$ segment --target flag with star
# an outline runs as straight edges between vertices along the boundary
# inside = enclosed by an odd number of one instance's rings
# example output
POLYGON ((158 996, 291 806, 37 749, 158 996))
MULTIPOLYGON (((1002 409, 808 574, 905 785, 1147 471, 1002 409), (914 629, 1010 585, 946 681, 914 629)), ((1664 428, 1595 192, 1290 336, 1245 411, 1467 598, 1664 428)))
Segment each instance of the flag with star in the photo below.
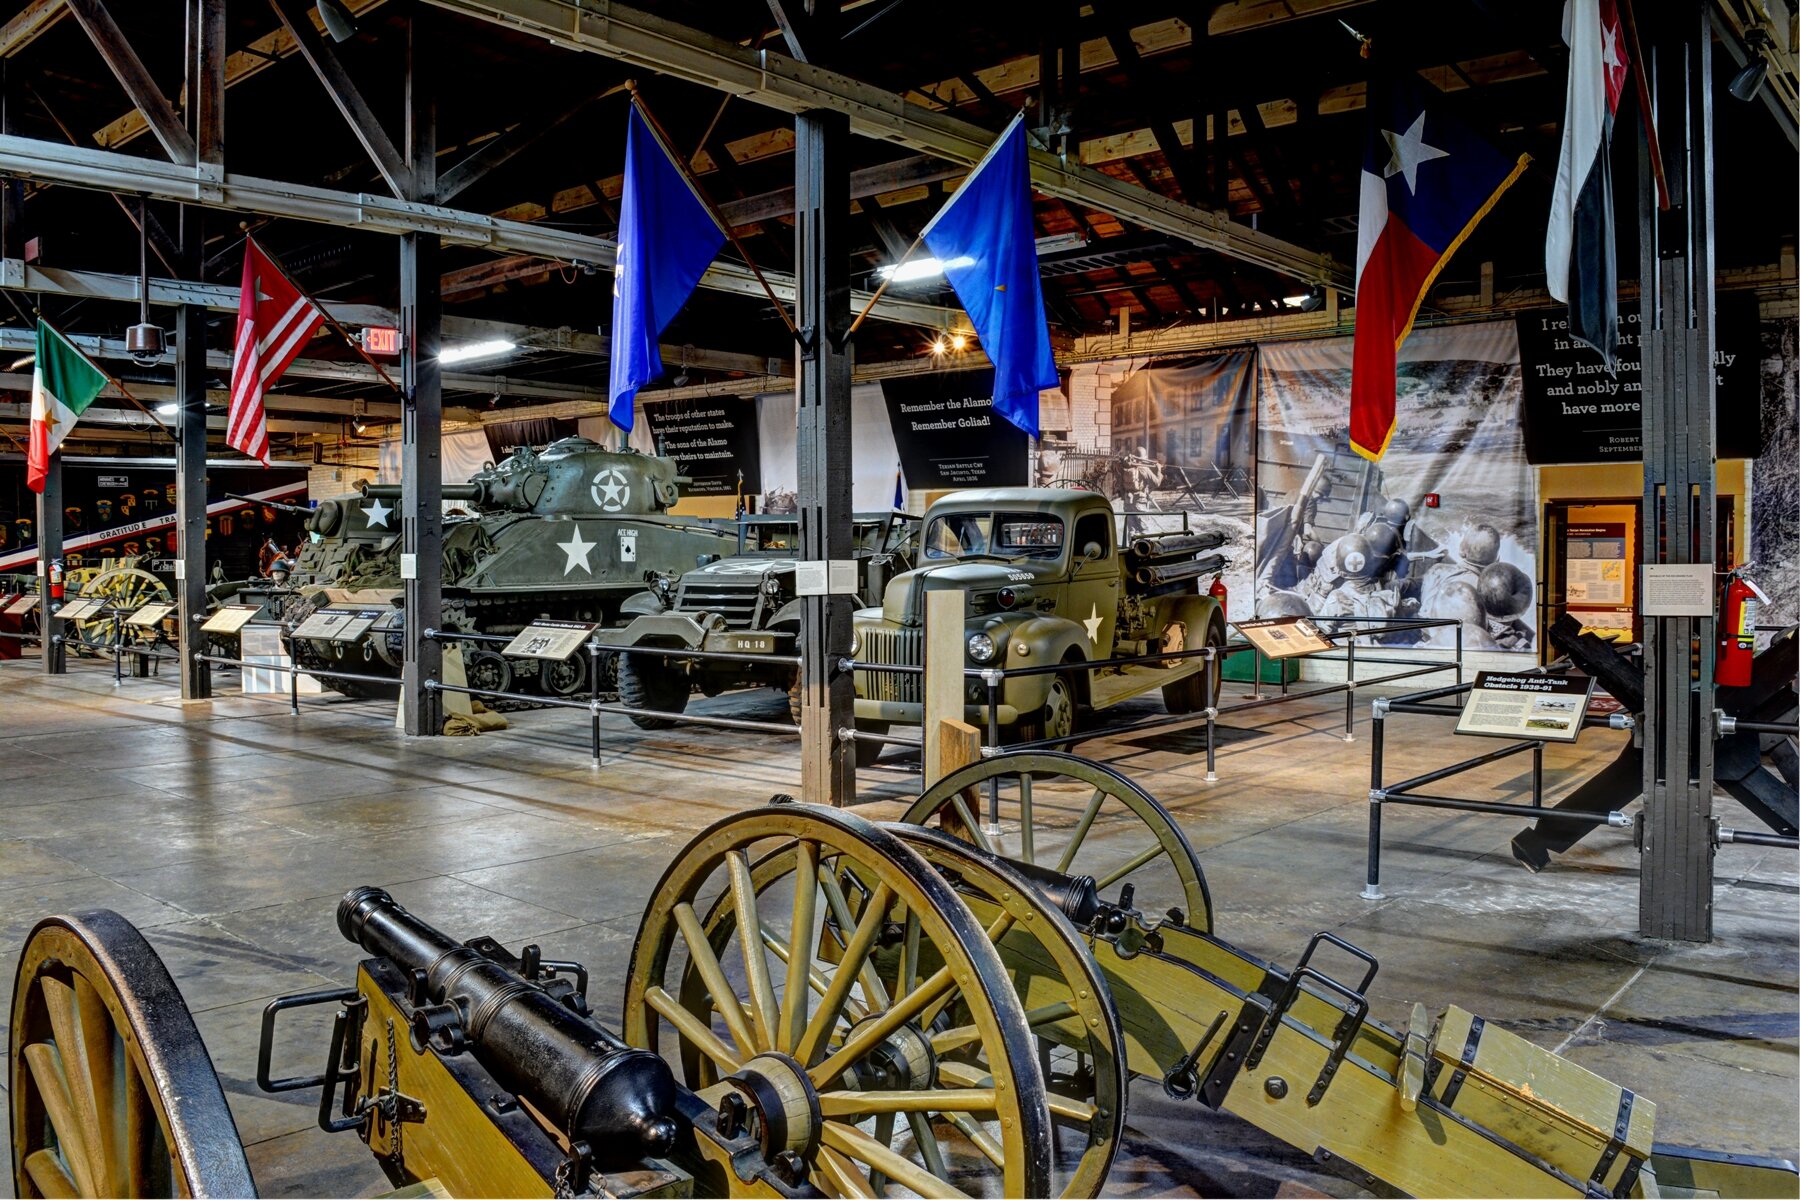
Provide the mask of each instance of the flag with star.
POLYGON ((1410 75, 1373 88, 1362 175, 1357 250, 1354 359, 1350 412, 1351 443, 1356 452, 1373 461, 1384 454, 1396 426, 1397 350, 1410 332, 1423 299, 1439 272, 1530 162, 1529 155, 1506 156, 1433 101, 1438 95, 1410 75))
POLYGON ((1610 153, 1613 124, 1630 65, 1622 40, 1616 0, 1570 0, 1565 9, 1566 37, 1569 48, 1569 73, 1560 153, 1546 240, 1547 290, 1568 306, 1570 337, 1600 352, 1610 373, 1616 370, 1618 341, 1616 257, 1610 153))
POLYGON ((75 423, 109 382, 106 375, 57 331, 40 319, 37 326, 27 457, 27 482, 30 489, 41 494, 45 488, 50 459, 75 423))
POLYGON ((253 239, 247 238, 240 284, 240 297, 225 443, 268 466, 269 452, 264 401, 265 391, 282 375, 325 319, 322 313, 300 288, 291 282, 275 261, 253 239))

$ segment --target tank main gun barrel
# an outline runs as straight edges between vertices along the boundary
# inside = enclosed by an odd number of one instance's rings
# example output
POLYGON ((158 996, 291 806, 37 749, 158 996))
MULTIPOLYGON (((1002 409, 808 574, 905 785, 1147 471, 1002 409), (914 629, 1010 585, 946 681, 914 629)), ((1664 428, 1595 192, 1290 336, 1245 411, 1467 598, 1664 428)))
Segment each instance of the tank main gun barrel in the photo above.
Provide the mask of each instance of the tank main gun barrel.
POLYGON ((303 515, 311 515, 314 510, 307 506, 290 504, 283 502, 267 499, 259 499, 254 497, 233 493, 225 493, 226 498, 243 502, 248 504, 259 505, 272 508, 278 511, 303 515))
POLYGON ((1225 556, 1216 554, 1192 561, 1168 563, 1155 563, 1137 568, 1133 577, 1137 584, 1148 587, 1172 583, 1216 573, 1222 570, 1226 564, 1225 556))
POLYGON ((675 1113, 676 1086, 668 1063, 652 1052, 633 1048, 595 1023, 585 1020, 538 985, 409 913, 380 888, 360 887, 345 894, 337 909, 339 932, 372 955, 389 960, 407 978, 423 977, 423 1000, 413 1012, 414 1038, 446 1055, 468 1050, 501 1084, 525 1099, 572 1141, 586 1141, 600 1170, 616 1169, 670 1152, 680 1129, 675 1113))
MULTIPOLYGON (((441 499, 448 501, 479 501, 482 496, 482 489, 479 484, 444 484, 441 488, 441 499)), ((402 498, 402 484, 371 484, 366 482, 360 485, 360 491, 365 498, 398 500, 402 498)))
POLYGON ((1175 532, 1160 534, 1139 535, 1129 543, 1129 554, 1135 559, 1158 560, 1181 556, 1187 556, 1214 549, 1225 544, 1227 537, 1225 533, 1216 531, 1203 533, 1189 532, 1175 532))

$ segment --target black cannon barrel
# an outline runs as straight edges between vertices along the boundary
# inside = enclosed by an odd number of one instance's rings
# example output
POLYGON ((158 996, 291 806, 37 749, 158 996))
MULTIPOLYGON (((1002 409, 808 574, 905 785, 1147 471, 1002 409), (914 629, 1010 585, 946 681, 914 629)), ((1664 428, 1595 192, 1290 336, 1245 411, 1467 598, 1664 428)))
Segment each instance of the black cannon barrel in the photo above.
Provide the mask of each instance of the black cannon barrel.
POLYGON ((1135 583, 1145 586, 1153 586, 1195 578, 1216 573, 1222 570, 1227 563, 1224 555, 1210 555, 1194 561, 1157 563, 1137 568, 1134 574, 1135 583))
POLYGON ((269 499, 259 499, 254 497, 233 493, 226 493, 226 499, 242 501, 249 504, 265 506, 279 511, 310 516, 314 510, 308 506, 290 504, 269 499))
POLYGON ((1226 543, 1227 537, 1224 532, 1178 532, 1138 535, 1129 543, 1129 553, 1133 558, 1154 560, 1180 556, 1188 556, 1216 548, 1226 543))
MULTIPOLYGON (((441 499, 448 501, 472 501, 481 499, 482 491, 480 484, 443 484, 441 488, 441 499)), ((359 488, 365 497, 375 499, 402 499, 402 484, 373 484, 365 483, 359 488)))
POLYGON ((400 906, 382 889, 362 886, 347 893, 338 905, 339 932, 372 955, 389 960, 407 976, 423 970, 428 1004, 415 1011, 415 1033, 426 1033, 440 1017, 453 1017, 469 1052, 506 1087, 525 1098, 572 1141, 586 1141, 600 1170, 620 1169, 646 1157, 659 1157, 671 1151, 680 1128, 675 1113, 676 1086, 666 1061, 651 1052, 630 1047, 606 1030, 580 1017, 539 986, 445 934, 400 906))

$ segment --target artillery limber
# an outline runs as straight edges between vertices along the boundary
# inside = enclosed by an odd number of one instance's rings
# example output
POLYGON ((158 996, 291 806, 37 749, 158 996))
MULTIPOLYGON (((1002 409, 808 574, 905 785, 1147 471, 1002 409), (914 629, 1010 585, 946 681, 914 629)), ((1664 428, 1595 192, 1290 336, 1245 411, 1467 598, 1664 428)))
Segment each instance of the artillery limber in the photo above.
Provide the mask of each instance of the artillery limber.
MULTIPOLYGON (((1393 1029, 1369 1016, 1376 959, 1342 939, 1318 934, 1292 969, 1263 961, 1217 937, 1201 865, 1165 809, 1119 774, 1065 754, 986 758, 928 790, 897 824, 782 801, 719 820, 678 853, 647 901, 615 1028, 588 1010, 586 971, 526 946, 516 956, 486 937, 459 943, 372 888, 353 889, 338 906, 338 929, 367 952, 353 986, 274 1000, 265 1014, 258 1082, 269 1091, 319 1088, 319 1125, 360 1135, 396 1186, 424 1185, 451 1195, 1099 1195, 1121 1144, 1132 1077, 1147 1076, 1174 1097, 1240 1116, 1377 1194, 1562 1196, 1795 1194, 1793 1166, 1655 1144, 1655 1104, 1456 1007, 1393 1029), (337 1009, 322 1073, 270 1079, 279 1013, 315 1003, 337 1009)), ((114 917, 46 920, 28 941, 13 999, 14 1172, 23 1196, 245 1192, 248 1178, 217 1083, 167 974, 128 924, 114 917)))

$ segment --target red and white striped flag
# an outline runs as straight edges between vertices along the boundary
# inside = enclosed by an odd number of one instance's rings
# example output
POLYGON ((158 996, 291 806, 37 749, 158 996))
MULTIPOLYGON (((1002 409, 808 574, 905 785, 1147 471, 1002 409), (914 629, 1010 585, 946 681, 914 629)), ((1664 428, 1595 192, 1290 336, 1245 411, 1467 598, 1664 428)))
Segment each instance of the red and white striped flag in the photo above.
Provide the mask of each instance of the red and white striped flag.
POLYGON ((265 391, 284 372, 323 321, 323 314, 252 239, 246 239, 226 438, 228 445, 268 465, 269 457, 264 400, 265 391))

